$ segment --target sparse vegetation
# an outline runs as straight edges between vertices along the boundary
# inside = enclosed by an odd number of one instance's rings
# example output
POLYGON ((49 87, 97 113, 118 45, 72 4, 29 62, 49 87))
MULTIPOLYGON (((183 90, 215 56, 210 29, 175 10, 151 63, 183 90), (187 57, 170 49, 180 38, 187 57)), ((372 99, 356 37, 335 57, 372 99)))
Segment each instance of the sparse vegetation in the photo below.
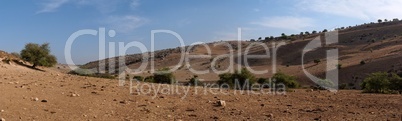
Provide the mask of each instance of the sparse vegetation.
POLYGON ((336 65, 337 69, 341 69, 342 68, 342 64, 338 64, 336 65))
POLYGON ((53 66, 56 64, 57 64, 57 60, 55 56, 50 54, 50 50, 49 43, 46 43, 41 45, 32 43, 27 43, 29 44, 26 44, 24 49, 21 52, 21 58, 24 60, 33 64, 32 67, 35 68, 38 66, 52 67, 53 66))
POLYGON ((174 75, 173 76, 172 72, 168 72, 169 69, 167 68, 163 68, 165 69, 162 69, 158 71, 155 74, 154 72, 153 78, 153 82, 156 83, 171 84, 175 83, 176 81, 174 75))
POLYGON ((314 59, 314 63, 316 63, 317 64, 321 62, 321 60, 319 59, 314 59))
POLYGON ((203 84, 204 83, 200 82, 197 75, 194 75, 187 84, 187 85, 196 86, 202 86, 203 84))
POLYGON ((258 78, 257 81, 257 83, 262 84, 267 83, 268 80, 265 78, 258 78))
POLYGON ((10 54, 17 58, 21 58, 21 55, 17 52, 13 52, 10 54))
POLYGON ((218 84, 221 85, 226 84, 231 87, 228 88, 241 89, 250 89, 250 86, 255 82, 255 78, 254 75, 245 68, 242 68, 240 72, 239 71, 235 73, 231 74, 232 73, 228 73, 220 74, 219 76, 220 80, 218 80, 218 84), (237 85, 235 84, 238 83, 237 85), (235 87, 236 86, 238 87, 235 87))
POLYGON ((78 69, 73 70, 68 73, 70 74, 82 76, 94 77, 99 78, 113 79, 117 78, 115 76, 110 74, 106 74, 96 73, 95 71, 91 70, 78 68, 78 69))
POLYGON ((143 81, 144 79, 144 77, 140 76, 134 76, 133 79, 136 79, 138 81, 143 81))
POLYGON ((361 62, 360 60, 360 65, 365 65, 366 63, 363 59, 361 62))
POLYGON ((296 77, 284 74, 285 73, 279 72, 277 73, 275 73, 272 78, 272 79, 276 84, 281 83, 282 83, 288 88, 298 88, 300 86, 296 80, 296 77))
POLYGON ((370 93, 386 93, 384 94, 392 93, 396 93, 397 91, 401 92, 402 90, 402 78, 395 74, 389 74, 385 72, 378 72, 370 74, 366 79, 365 78, 361 86, 363 88, 363 92, 370 93))

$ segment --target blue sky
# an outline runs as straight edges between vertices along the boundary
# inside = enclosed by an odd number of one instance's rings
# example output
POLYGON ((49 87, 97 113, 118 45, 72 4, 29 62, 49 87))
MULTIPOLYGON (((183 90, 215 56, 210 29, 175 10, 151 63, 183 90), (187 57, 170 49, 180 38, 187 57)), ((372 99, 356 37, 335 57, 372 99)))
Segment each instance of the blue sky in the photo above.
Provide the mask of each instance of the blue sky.
MULTIPOLYGON (((69 36, 76 31, 84 29, 92 29, 97 30, 101 27, 116 31, 116 37, 106 37, 106 42, 127 42, 137 41, 143 43, 150 51, 151 30, 165 29, 173 31, 179 34, 187 45, 197 42, 207 42, 223 40, 237 40, 237 28, 242 28, 242 39, 247 39, 270 36, 278 36, 282 33, 292 34, 307 31, 328 29, 377 21, 378 18, 385 19, 402 18, 402 1, 394 0, 329 0, 325 1, 319 0, 207 0, 171 0, 167 1, 157 0, 0 0, 0 49, 9 52, 19 52, 28 42, 39 43, 50 42, 52 53, 57 56, 59 63, 65 63, 64 47, 69 36)), ((96 36, 83 36, 74 41, 72 54, 74 62, 81 64, 98 59, 98 41, 96 36)), ((156 34, 156 49, 172 48, 180 45, 172 35, 164 34, 156 34)), ((128 54, 139 52, 139 49, 131 48, 128 54)))

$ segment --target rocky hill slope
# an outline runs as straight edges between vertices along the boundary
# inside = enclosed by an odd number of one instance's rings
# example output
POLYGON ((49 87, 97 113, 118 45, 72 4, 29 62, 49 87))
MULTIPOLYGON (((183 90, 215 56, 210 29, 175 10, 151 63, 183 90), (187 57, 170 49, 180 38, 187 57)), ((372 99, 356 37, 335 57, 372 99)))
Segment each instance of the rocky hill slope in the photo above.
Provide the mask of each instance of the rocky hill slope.
MULTIPOLYGON (((371 23, 348 27, 337 28, 339 35, 339 43, 324 46, 307 53, 306 54, 304 60, 305 69, 310 73, 322 78, 325 76, 326 64, 326 50, 331 49, 339 49, 339 63, 341 67, 339 74, 340 83, 355 85, 355 88, 359 88, 359 84, 368 74, 379 71, 401 73, 402 69, 402 65, 401 61, 402 57, 401 49, 402 45, 402 21, 391 21, 393 22, 375 23, 371 23), (314 60, 320 60, 320 63, 314 63, 314 60)), ((303 71, 301 60, 303 48, 313 39, 321 36, 323 44, 324 42, 324 33, 318 33, 314 34, 294 35, 289 37, 289 39, 281 39, 279 36, 273 39, 260 41, 270 48, 271 57, 266 59, 248 59, 251 68, 258 70, 263 70, 268 69, 269 73, 258 75, 256 76, 267 78, 271 77, 273 71, 272 67, 276 66, 276 71, 280 71, 292 75, 297 76, 299 82, 306 86, 313 84, 305 75, 303 71), (272 46, 272 42, 278 43, 283 41, 287 44, 278 48, 276 58, 277 63, 273 66, 272 46)), ((197 75, 205 81, 214 81, 218 80, 218 74, 212 72, 212 66, 222 71, 230 66, 236 67, 239 65, 245 68, 244 61, 239 63, 237 60, 239 58, 243 59, 244 54, 247 47, 256 42, 246 41, 225 41, 223 42, 215 42, 207 44, 211 51, 212 59, 223 54, 228 54, 231 52, 226 45, 213 45, 219 43, 227 43, 234 47, 234 53, 241 52, 240 56, 234 54, 234 63, 230 65, 230 58, 219 59, 215 65, 211 65, 211 59, 190 59, 191 68, 198 70, 210 70, 210 73, 197 75)), ((175 48, 155 51, 155 69, 180 66, 179 70, 175 71, 174 73, 178 80, 184 82, 196 74, 190 72, 186 65, 177 65, 181 56, 180 52, 180 48, 175 48)), ((150 58, 144 58, 139 54, 125 55, 126 63, 117 66, 116 68, 126 66, 133 69, 138 68, 143 59, 150 60, 150 58)), ((190 52, 190 55, 202 54, 201 55, 209 54, 205 46, 198 45, 190 50, 185 50, 190 52)), ((266 50, 260 46, 254 46, 250 48, 250 54, 266 54, 266 50)), ((84 65, 85 68, 98 68, 100 61, 95 61, 84 65)), ((101 60, 101 65, 106 65, 106 70, 101 70, 108 73, 108 59, 101 60)), ((149 76, 150 63, 147 67, 140 76, 149 76)), ((110 73, 117 74, 118 70, 110 73)), ((118 57, 112 59, 118 60, 118 57)))

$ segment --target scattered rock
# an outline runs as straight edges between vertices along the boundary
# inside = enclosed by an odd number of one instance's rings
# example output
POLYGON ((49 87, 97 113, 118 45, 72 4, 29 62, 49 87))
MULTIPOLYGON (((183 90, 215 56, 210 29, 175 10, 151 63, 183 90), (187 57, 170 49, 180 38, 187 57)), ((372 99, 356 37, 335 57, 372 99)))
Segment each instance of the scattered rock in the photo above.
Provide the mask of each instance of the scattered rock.
POLYGON ((271 113, 266 115, 268 118, 273 118, 273 114, 271 113))
POLYGON ((70 96, 73 97, 79 97, 79 94, 72 93, 70 96))
POLYGON ((37 98, 32 98, 33 101, 37 101, 40 100, 36 97, 37 98))
POLYGON ((217 101, 218 106, 226 107, 224 106, 226 106, 226 102, 222 100, 218 100, 220 101, 217 101))

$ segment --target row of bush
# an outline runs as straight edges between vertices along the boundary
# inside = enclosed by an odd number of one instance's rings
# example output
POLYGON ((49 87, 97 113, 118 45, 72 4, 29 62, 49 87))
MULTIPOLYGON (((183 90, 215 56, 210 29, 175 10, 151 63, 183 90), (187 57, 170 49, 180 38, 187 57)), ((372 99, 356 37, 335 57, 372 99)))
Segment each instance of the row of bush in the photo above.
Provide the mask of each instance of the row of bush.
POLYGON ((370 93, 402 93, 402 78, 398 75, 394 73, 388 74, 390 73, 382 72, 371 73, 367 78, 366 77, 361 85, 363 92, 370 93))

